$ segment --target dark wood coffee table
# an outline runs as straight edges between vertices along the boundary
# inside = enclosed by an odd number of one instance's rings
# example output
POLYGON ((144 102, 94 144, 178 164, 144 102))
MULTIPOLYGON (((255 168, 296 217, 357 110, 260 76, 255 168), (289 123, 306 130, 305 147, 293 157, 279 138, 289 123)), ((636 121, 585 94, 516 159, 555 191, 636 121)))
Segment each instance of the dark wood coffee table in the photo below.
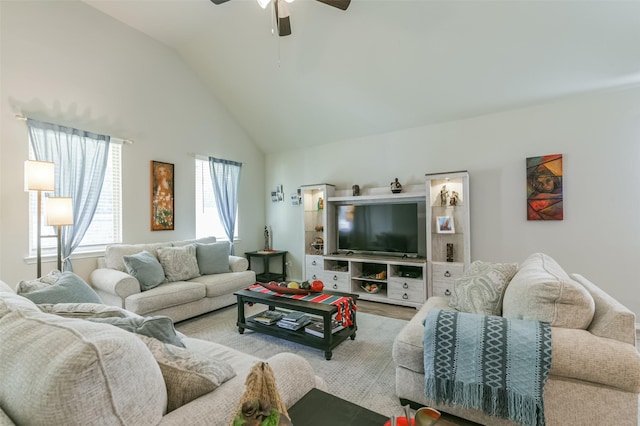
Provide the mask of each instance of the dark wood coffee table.
MULTIPOLYGON (((315 348, 324 350, 325 359, 330 360, 332 356, 332 350, 339 344, 348 338, 355 339, 357 327, 355 311, 353 314, 351 326, 332 334, 330 330, 331 320, 338 310, 337 306, 323 303, 316 303, 252 291, 247 289, 236 291, 238 313, 237 318, 238 333, 243 334, 245 329, 252 330, 315 348), (266 305, 271 310, 279 308, 307 313, 321 317, 324 324, 324 337, 317 337, 307 333, 302 329, 294 331, 282 328, 274 324, 270 325, 262 324, 245 317, 244 303, 256 303, 266 305)), ((358 295, 325 291, 324 293, 333 294, 352 298, 355 305, 358 295)))
POLYGON ((294 425, 315 426, 325 426, 329 425, 342 426, 383 426, 389 419, 389 418, 320 390, 314 388, 305 395, 295 404, 287 410, 294 425))

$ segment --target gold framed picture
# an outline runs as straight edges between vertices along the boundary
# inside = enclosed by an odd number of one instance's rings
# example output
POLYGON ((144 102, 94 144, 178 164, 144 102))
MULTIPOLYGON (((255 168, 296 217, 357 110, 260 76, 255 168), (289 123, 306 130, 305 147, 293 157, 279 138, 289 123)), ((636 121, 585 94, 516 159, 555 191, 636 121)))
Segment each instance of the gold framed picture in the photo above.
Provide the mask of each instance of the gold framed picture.
POLYGON ((174 212, 174 165, 170 163, 151 161, 151 174, 150 178, 151 184, 151 231, 166 230, 174 230, 175 217, 174 212))

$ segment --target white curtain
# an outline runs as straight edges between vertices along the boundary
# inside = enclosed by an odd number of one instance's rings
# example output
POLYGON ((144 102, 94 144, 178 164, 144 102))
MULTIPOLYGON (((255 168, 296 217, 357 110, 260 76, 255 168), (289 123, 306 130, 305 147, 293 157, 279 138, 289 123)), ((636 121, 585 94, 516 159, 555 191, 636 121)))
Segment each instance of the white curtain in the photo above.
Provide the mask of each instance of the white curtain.
POLYGON ((238 195, 239 186, 242 163, 211 157, 209 157, 210 172, 213 185, 213 190, 220 219, 230 243, 230 254, 234 255, 234 232, 237 213, 238 195))
POLYGON ((61 250, 64 261, 63 270, 73 271, 69 257, 82 240, 93 219, 101 192, 107 166, 110 137, 49 123, 28 119, 27 121, 31 144, 36 160, 53 162, 55 166, 55 197, 71 197, 73 204, 74 225, 61 227, 61 250))

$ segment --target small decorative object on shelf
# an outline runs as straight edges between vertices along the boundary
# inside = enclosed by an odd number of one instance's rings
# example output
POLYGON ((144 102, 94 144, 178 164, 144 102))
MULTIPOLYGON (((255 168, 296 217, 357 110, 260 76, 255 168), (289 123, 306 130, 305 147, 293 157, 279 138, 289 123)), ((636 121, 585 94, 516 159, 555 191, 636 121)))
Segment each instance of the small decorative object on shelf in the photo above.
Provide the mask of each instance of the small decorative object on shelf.
POLYGON ((390 184, 392 193, 400 193, 402 190, 402 186, 399 181, 398 178, 394 178, 396 179, 390 184))
POLYGON ((319 210, 323 210, 324 208, 324 201, 322 197, 320 197, 319 199, 318 197, 317 208, 319 210))
POLYGON ((268 226, 265 226, 264 229, 264 250, 267 251, 271 249, 270 242, 271 241, 270 236, 270 230, 268 226))
POLYGON ((443 185, 440 191, 440 202, 441 206, 446 206, 449 194, 448 189, 447 191, 446 185, 443 185))
POLYGON ((450 206, 457 206, 458 202, 459 196, 458 192, 454 191, 452 191, 449 203, 450 206))
POLYGON ((324 230, 324 226, 322 225, 316 225, 314 229, 315 229, 316 232, 322 232, 324 230))
POLYGON ((352 186, 352 195, 355 196, 359 196, 360 194, 360 189, 359 185, 356 184, 352 186))
POLYGON ((453 262, 453 243, 447 243, 446 246, 446 261, 449 262, 453 262))

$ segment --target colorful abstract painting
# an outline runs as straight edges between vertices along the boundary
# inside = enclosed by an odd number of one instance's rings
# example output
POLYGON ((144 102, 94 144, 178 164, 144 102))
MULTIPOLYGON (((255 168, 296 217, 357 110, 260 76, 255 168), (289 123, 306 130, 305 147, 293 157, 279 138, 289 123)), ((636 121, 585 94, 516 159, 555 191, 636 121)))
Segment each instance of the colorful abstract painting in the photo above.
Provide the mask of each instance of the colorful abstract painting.
POLYGON ((527 174, 527 220, 563 220, 563 181, 562 154, 555 154, 536 157, 531 157, 526 159, 527 174))

